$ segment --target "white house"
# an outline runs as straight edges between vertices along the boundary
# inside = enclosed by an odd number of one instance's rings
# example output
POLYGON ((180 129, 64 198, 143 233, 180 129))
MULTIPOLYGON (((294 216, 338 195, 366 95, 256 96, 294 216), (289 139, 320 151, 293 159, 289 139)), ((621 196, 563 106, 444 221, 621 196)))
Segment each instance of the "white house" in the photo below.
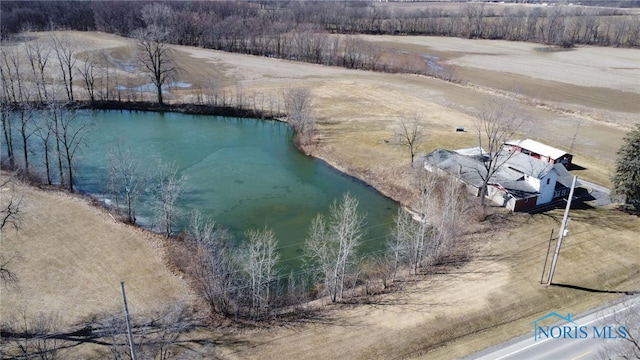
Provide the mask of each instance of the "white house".
MULTIPOLYGON (((501 165, 488 182, 487 197, 493 201, 514 211, 525 211, 551 202, 568 194, 572 177, 563 165, 545 162, 522 153, 512 153, 504 150, 496 162, 501 165)), ((467 186, 470 192, 479 197, 486 170, 483 163, 486 159, 486 155, 480 148, 454 151, 438 149, 425 156, 424 169, 455 177, 467 186)))

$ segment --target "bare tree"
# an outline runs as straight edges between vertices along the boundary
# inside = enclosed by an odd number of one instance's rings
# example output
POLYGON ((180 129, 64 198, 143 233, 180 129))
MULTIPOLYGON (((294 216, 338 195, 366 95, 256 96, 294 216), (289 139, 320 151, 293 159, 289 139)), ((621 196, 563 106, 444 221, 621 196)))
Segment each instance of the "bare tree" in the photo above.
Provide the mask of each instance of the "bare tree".
POLYGON ((133 35, 138 41, 138 46, 142 53, 139 59, 140 64, 146 69, 150 79, 156 88, 157 92, 157 102, 163 106, 163 87, 169 79, 177 73, 178 69, 172 59, 171 53, 171 49, 167 41, 168 34, 166 30, 155 25, 151 25, 146 28, 137 30, 133 35))
POLYGON ((95 101, 95 84, 97 75, 95 71, 95 65, 93 59, 89 58, 82 62, 82 67, 78 69, 78 71, 82 77, 84 81, 85 87, 89 96, 90 101, 93 102, 95 101))
POLYGON ((14 173, 9 176, 6 176, 0 183, 0 189, 7 190, 0 199, 0 235, 5 226, 11 225, 16 230, 18 230, 20 226, 22 218, 21 207, 23 199, 23 196, 18 194, 15 188, 16 176, 14 173))
POLYGON ((34 133, 37 138, 39 138, 42 145, 42 151, 45 168, 47 185, 52 185, 51 167, 50 154, 52 150, 50 149, 52 136, 54 135, 52 128, 49 123, 51 119, 50 117, 43 115, 44 118, 39 120, 35 122, 35 126, 34 133))
POLYGON ((244 241, 241 247, 240 252, 241 266, 248 282, 247 288, 250 292, 251 313, 252 317, 260 317, 265 310, 268 311, 271 299, 271 288, 276 277, 276 272, 275 267, 279 259, 277 251, 277 241, 272 230, 266 228, 262 230, 250 230, 246 232, 244 241))
MULTIPOLYGON (((1 239, 7 226, 12 226, 17 232, 22 222, 22 205, 23 197, 15 188, 17 178, 14 173, 3 178, 0 182, 0 188, 4 192, 0 199, 0 237, 1 239)), ((0 246, 0 280, 3 285, 14 284, 17 280, 16 274, 10 269, 11 259, 4 253, 0 246)))
MULTIPOLYGON (((107 52, 103 50, 98 55, 101 62, 104 62, 105 66, 100 71, 99 81, 98 96, 100 100, 105 100, 109 101, 111 92, 110 84, 110 80, 112 72, 110 68, 111 60, 110 56, 107 52)), ((115 82, 118 82, 117 76, 117 72, 114 72, 114 76, 116 77, 115 82)))
POLYGON ((77 44, 67 36, 59 37, 52 33, 51 38, 51 45, 58 61, 63 79, 64 86, 66 91, 67 97, 69 101, 74 101, 73 86, 73 76, 76 60, 77 44))
POLYGON ((0 96, 2 96, 0 100, 0 119, 2 123, 2 128, 4 139, 4 144, 6 148, 7 156, 7 161, 10 168, 15 168, 15 161, 12 130, 12 110, 13 106, 9 100, 6 92, 5 73, 2 66, 0 66, 0 77, 2 80, 3 90, 0 96))
POLYGON ((358 201, 346 193, 340 202, 334 201, 330 208, 329 220, 325 222, 324 218, 320 213, 312 222, 308 237, 305 242, 305 251, 323 277, 325 288, 333 302, 340 300, 344 297, 345 278, 352 269, 354 262, 357 248, 364 234, 364 216, 357 213, 358 201))
MULTIPOLYGON (((640 327, 637 326, 640 324, 640 306, 637 301, 637 296, 635 304, 633 298, 624 302, 625 309, 619 312, 614 314, 613 319, 614 324, 611 335, 616 337, 605 342, 604 347, 598 354, 600 358, 609 360, 618 359, 625 359, 629 360, 636 359, 640 359, 640 327)), ((604 325, 612 326, 610 323, 604 325)))
POLYGON ((195 279, 196 287, 207 302, 211 310, 223 314, 228 314, 233 305, 234 297, 234 289, 237 285, 236 257, 232 255, 232 250, 230 246, 230 235, 223 229, 216 227, 215 222, 210 219, 204 219, 199 211, 194 211, 191 216, 191 220, 188 233, 193 245, 189 253, 184 255, 189 259, 189 270, 195 279))
POLYGON ((4 253, 0 252, 0 283, 4 286, 9 286, 16 285, 18 281, 18 278, 15 272, 11 268, 11 259, 7 257, 4 253))
POLYGON ((5 140, 11 153, 10 159, 13 157, 13 139, 10 139, 11 136, 12 116, 18 119, 16 127, 21 141, 22 149, 23 167, 25 172, 29 173, 29 139, 34 132, 32 124, 33 116, 33 109, 30 103, 32 99, 32 83, 28 82, 27 75, 22 66, 24 59, 21 52, 14 47, 11 47, 2 52, 2 62, 0 65, 0 73, 3 77, 2 82, 4 87, 3 98, 9 102, 3 112, 3 123, 5 126, 5 140))
POLYGON ((483 35, 483 28, 482 28, 484 12, 484 3, 466 3, 462 9, 467 22, 466 24, 467 28, 467 37, 471 39, 472 38, 481 38, 483 35))
MULTIPOLYGON (((0 185, 0 189, 2 189, 3 194, 0 198, 0 239, 8 226, 13 227, 15 231, 19 231, 22 223, 22 202, 24 197, 16 188, 17 176, 13 172, 10 176, 3 175, 0 185)), ((7 257, 6 253, 0 245, 0 282, 5 285, 15 284, 18 279, 16 275, 10 268, 11 256, 7 257)))
POLYGON ((420 269, 431 264, 439 263, 447 259, 458 250, 458 242, 467 211, 464 192, 459 183, 453 178, 443 178, 425 171, 418 171, 415 175, 415 182, 414 186, 418 191, 411 209, 407 211, 399 208, 394 227, 388 242, 389 256, 395 270, 406 265, 414 275, 419 273, 420 269))
MULTIPOLYGON (((61 132, 62 134, 61 120, 66 110, 60 102, 50 101, 48 107, 48 116, 46 121, 46 125, 49 133, 54 135, 56 156, 57 159, 59 182, 60 180, 60 185, 64 186, 64 182, 63 153, 61 149, 61 132)), ((44 134, 48 137, 50 135, 44 134)))
MULTIPOLYGON (((77 111, 72 109, 60 109, 57 111, 57 130, 56 135, 57 141, 61 147, 62 153, 62 158, 64 159, 67 172, 67 187, 70 192, 74 192, 74 177, 73 177, 75 166, 76 156, 81 148, 86 144, 85 139, 92 124, 88 119, 81 117, 77 111)), ((61 185, 63 183, 61 177, 61 185)))
POLYGON ((423 195, 429 199, 423 202, 423 210, 425 205, 428 204, 429 208, 425 213, 427 221, 431 226, 430 236, 427 248, 427 260, 431 263, 441 263, 447 260, 457 252, 459 243, 460 235, 466 222, 466 217, 468 208, 465 193, 462 185, 453 177, 443 178, 439 177, 433 180, 436 184, 430 193, 425 192, 423 195))
POLYGON ((31 67, 37 90, 38 98, 39 102, 48 101, 47 85, 45 79, 46 68, 49 58, 52 49, 36 39, 26 44, 25 51, 31 67))
POLYGON ((522 127, 526 120, 526 118, 524 114, 515 110, 505 97, 497 100, 482 109, 474 120, 474 124, 478 141, 478 145, 481 153, 479 154, 483 160, 483 171, 479 171, 479 175, 482 179, 482 183, 480 196, 482 205, 485 206, 485 198, 487 194, 487 188, 494 174, 508 161, 511 156, 501 156, 506 142, 512 138, 522 127), (483 149, 487 153, 482 153, 483 149))
POLYGON ((424 139, 421 123, 421 117, 419 114, 415 114, 410 118, 404 117, 400 118, 400 122, 394 133, 400 144, 409 150, 411 163, 411 167, 413 167, 414 160, 418 147, 423 143, 424 139))
POLYGON ((109 176, 108 183, 108 187, 115 201, 116 208, 119 208, 119 198, 123 199, 126 211, 127 223, 136 224, 136 207, 140 196, 147 183, 147 178, 138 159, 132 153, 129 147, 125 147, 121 142, 117 142, 108 149, 108 170, 109 176))
POLYGON ((184 189, 183 188, 184 177, 178 174, 178 168, 176 164, 159 164, 155 180, 155 187, 156 203, 155 208, 157 223, 161 231, 169 238, 174 232, 174 226, 177 220, 178 212, 177 203, 184 189))
POLYGON ((312 103, 310 90, 307 88, 295 88, 287 91, 285 95, 285 102, 287 117, 287 119, 296 134, 297 143, 303 146, 309 145, 313 139, 316 129, 315 119, 311 116, 312 107, 312 103))
POLYGON ((31 97, 25 93, 22 103, 17 108, 16 112, 19 119, 18 130, 22 144, 24 167, 24 172, 29 173, 29 155, 30 151, 29 142, 30 137, 34 134, 35 128, 33 124, 34 118, 34 110, 31 103, 29 101, 31 97))
POLYGON ((399 208, 395 221, 395 225, 388 243, 394 270, 393 281, 395 278, 398 268, 405 265, 408 266, 412 274, 417 274, 419 269, 422 265, 426 250, 430 227, 424 217, 418 220, 414 220, 410 212, 399 208))
POLYGON ((0 78, 2 82, 2 107, 1 111, 3 132, 7 151, 8 162, 10 167, 15 167, 15 151, 12 134, 14 111, 19 105, 23 98, 23 83, 22 74, 20 68, 22 61, 18 52, 15 47, 6 47, 0 54, 0 78))

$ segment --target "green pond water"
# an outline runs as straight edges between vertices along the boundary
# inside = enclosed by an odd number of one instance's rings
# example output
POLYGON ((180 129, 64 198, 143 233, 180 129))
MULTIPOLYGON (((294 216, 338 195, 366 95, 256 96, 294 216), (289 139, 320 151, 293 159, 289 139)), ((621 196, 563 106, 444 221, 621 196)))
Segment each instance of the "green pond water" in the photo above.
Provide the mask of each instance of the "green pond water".
MULTIPOLYGON (((296 270, 301 264, 302 248, 311 221, 319 212, 326 213, 332 201, 348 192, 359 200, 359 211, 366 214, 367 235, 360 250, 366 254, 383 250, 386 235, 397 210, 397 204, 363 183, 338 172, 321 161, 303 155, 293 145, 291 132, 286 124, 273 121, 170 113, 115 111, 88 111, 81 114, 96 122, 87 139, 87 145, 78 161, 76 184, 78 190, 89 193, 108 201, 104 195, 107 177, 107 151, 116 141, 127 147, 151 170, 160 162, 175 162, 186 181, 186 190, 179 206, 185 216, 196 209, 231 231, 237 241, 241 241, 244 230, 268 227, 273 229, 279 242, 282 266, 296 270)), ((143 226, 151 224, 152 216, 149 204, 143 199, 137 210, 138 222, 143 226)))

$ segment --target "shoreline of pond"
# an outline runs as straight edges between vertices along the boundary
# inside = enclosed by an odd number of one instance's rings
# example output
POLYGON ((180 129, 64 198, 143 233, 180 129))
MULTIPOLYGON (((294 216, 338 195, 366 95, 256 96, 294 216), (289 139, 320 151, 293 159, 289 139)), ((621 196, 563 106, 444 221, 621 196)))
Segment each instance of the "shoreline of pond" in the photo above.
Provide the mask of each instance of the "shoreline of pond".
MULTIPOLYGON (((166 103, 162 105, 154 102, 131 102, 112 100, 110 101, 76 101, 72 103, 68 103, 67 106, 88 110, 110 110, 133 111, 162 112, 170 112, 194 115, 223 116, 252 118, 258 120, 270 120, 289 124, 285 119, 287 114, 282 113, 268 112, 255 109, 246 109, 230 106, 226 106, 186 103, 166 103)), ((294 141, 294 145, 299 152, 322 162, 336 171, 364 185, 373 189, 381 195, 389 199, 404 208, 408 208, 408 205, 403 203, 398 196, 393 196, 390 191, 386 191, 379 186, 376 186, 355 172, 349 170, 337 165, 315 151, 316 144, 312 144, 307 146, 302 146, 294 141)), ((393 184, 386 184, 390 186, 393 184)))

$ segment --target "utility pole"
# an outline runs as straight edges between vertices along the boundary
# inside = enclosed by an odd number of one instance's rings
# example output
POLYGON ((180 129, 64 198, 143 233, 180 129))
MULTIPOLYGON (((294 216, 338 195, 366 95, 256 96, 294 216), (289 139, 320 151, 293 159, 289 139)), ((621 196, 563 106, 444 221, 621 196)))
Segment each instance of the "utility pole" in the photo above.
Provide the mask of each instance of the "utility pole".
POLYGON ((542 272, 540 284, 543 284, 544 282, 544 275, 546 271, 546 266, 548 261, 548 257, 550 250, 552 240, 554 231, 552 228, 551 233, 549 239, 548 247, 543 268, 543 272, 542 272))
POLYGON ((136 360, 136 355, 135 357, 133 338, 131 328, 129 313, 126 298, 125 290, 124 286, 124 282, 120 281, 121 288, 124 308, 127 328, 129 345, 130 345, 131 358, 132 360, 136 360))
POLYGON ((561 224, 559 235, 551 265, 550 271, 547 283, 547 285, 551 285, 552 279, 554 274, 557 261, 561 246, 562 240, 565 235, 566 227, 568 220, 568 216, 573 196, 575 186, 577 178, 578 177, 574 175, 569 196, 567 200, 567 204, 565 210, 563 220, 561 224))

